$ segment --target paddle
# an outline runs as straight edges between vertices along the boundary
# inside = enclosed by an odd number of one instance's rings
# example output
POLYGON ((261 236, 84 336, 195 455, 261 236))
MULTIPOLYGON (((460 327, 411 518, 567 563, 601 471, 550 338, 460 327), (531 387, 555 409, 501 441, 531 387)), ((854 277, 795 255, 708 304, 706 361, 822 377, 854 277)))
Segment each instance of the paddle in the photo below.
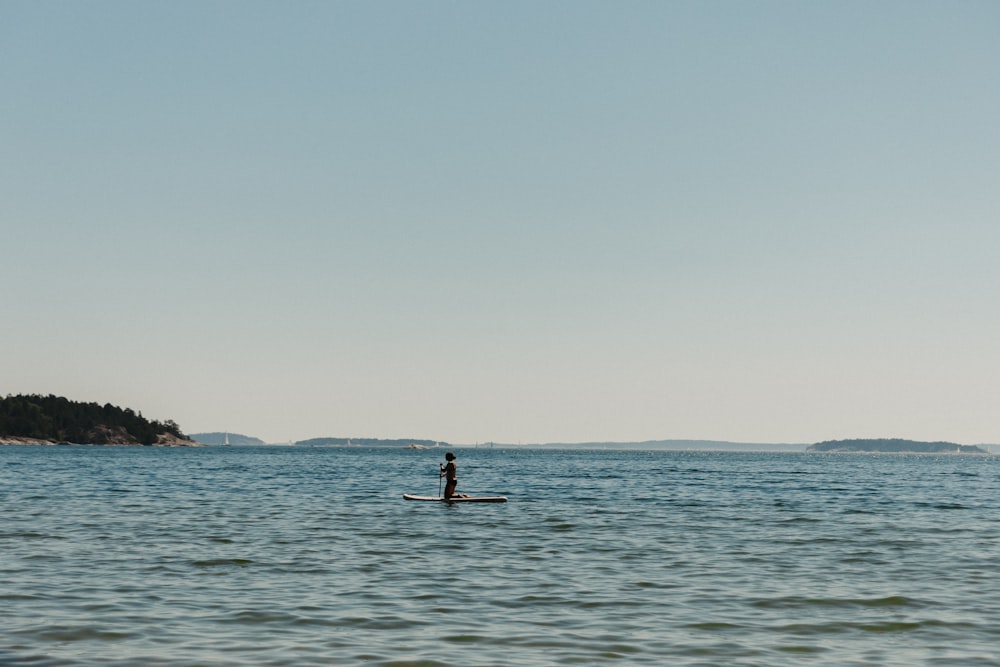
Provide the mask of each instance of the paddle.
POLYGON ((442 477, 440 473, 443 472, 443 468, 442 464, 439 463, 439 488, 438 497, 442 497, 442 491, 441 487, 442 483, 441 481, 442 477))

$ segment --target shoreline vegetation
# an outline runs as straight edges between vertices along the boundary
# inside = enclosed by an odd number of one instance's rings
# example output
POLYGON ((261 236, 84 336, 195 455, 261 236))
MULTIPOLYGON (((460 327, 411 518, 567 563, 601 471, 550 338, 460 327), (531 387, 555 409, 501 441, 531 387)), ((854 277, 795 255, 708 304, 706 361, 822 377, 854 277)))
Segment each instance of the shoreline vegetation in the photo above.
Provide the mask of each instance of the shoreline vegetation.
POLYGON ((45 445, 75 444, 80 445, 135 446, 201 446, 184 434, 173 420, 163 422, 145 419, 140 412, 107 404, 77 402, 52 395, 9 395, 0 399, 0 444, 45 445))
MULTIPOLYGON (((144 446, 259 446, 268 444, 261 439, 236 433, 220 432, 185 435, 174 421, 149 420, 133 410, 108 404, 82 403, 51 395, 11 395, 0 398, 0 445, 69 445, 144 446)), ((300 447, 369 447, 404 448, 417 450, 445 448, 511 448, 700 451, 838 453, 898 453, 987 455, 992 453, 988 445, 974 446, 942 441, 926 442, 895 438, 834 440, 808 444, 780 443, 751 443, 705 440, 654 440, 634 442, 526 443, 506 443, 486 442, 466 445, 418 438, 391 439, 335 437, 322 437, 287 443, 300 447)))
POLYGON ((856 439, 852 440, 826 441, 812 445, 805 451, 812 452, 851 453, 918 453, 941 454, 989 454, 990 452, 978 446, 962 445, 956 443, 939 441, 933 442, 922 442, 899 439, 856 439))

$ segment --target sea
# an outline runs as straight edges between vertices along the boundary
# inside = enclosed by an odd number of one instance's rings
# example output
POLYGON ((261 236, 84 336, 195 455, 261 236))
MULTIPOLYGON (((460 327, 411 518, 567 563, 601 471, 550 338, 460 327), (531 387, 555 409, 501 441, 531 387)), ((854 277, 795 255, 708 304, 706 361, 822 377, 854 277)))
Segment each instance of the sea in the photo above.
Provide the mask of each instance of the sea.
POLYGON ((968 455, 870 455, 760 452, 640 451, 456 448, 460 493, 508 496, 507 504, 407 502, 402 493, 437 495, 444 449, 261 447, 151 448, 142 447, 0 446, 0 666, 277 667, 356 665, 440 667, 594 665, 748 666, 855 665, 1000 665, 1000 457, 968 455))

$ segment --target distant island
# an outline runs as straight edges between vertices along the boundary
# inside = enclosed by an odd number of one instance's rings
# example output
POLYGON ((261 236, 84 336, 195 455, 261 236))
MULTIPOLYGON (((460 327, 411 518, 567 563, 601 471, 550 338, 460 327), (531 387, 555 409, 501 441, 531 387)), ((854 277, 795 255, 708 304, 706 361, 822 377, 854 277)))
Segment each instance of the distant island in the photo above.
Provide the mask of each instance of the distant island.
POLYGON ((921 453, 988 454, 989 452, 979 447, 948 442, 925 442, 900 439, 850 439, 844 440, 826 441, 814 444, 807 448, 808 452, 883 453, 921 453))
POLYGON ((350 447, 354 446, 365 447, 405 447, 411 445, 419 445, 423 447, 447 447, 452 446, 447 442, 424 439, 390 439, 368 438, 328 437, 321 437, 295 442, 294 445, 312 447, 320 446, 335 447, 350 447))
POLYGON ((130 409, 106 404, 76 402, 52 395, 10 395, 0 399, 0 444, 56 444, 194 446, 198 444, 184 435, 176 423, 171 420, 163 422, 148 419, 130 409))
MULTIPOLYGON (((788 444, 746 443, 725 441, 697 440, 613 441, 526 443, 487 442, 471 443, 450 443, 445 441, 420 438, 383 439, 377 438, 342 437, 320 437, 294 442, 296 446, 319 447, 391 447, 446 448, 450 447, 515 449, 520 448, 567 449, 650 450, 673 450, 738 451, 799 452, 805 451, 807 444, 788 444)), ((191 436, 202 442, 208 442, 196 436, 191 436)))
MULTIPOLYGON (((853 439, 820 442, 812 445, 787 443, 760 443, 702 440, 607 441, 550 443, 477 443, 475 447, 566 449, 650 450, 691 451, 771 452, 856 452, 989 454, 990 452, 980 447, 947 442, 924 442, 901 439, 853 439)), ((332 437, 323 437, 299 441, 294 445, 316 447, 409 447, 415 445, 421 447, 472 447, 473 445, 453 445, 446 442, 417 438, 393 439, 332 437)))
MULTIPOLYGON (((259 438, 232 432, 213 432, 185 435, 174 421, 152 421, 128 408, 123 409, 109 404, 81 403, 51 395, 11 395, 0 399, 0 444, 48 444, 210 446, 259 446, 268 444, 259 438)), ((896 438, 829 440, 810 445, 789 443, 757 443, 707 440, 673 440, 516 443, 485 442, 475 444, 457 444, 423 438, 320 437, 294 442, 300 447, 444 449, 456 447, 637 450, 761 452, 991 454, 984 447, 945 442, 924 442, 896 438)))
MULTIPOLYGON (((705 440, 670 439, 670 440, 624 441, 601 441, 570 443, 545 443, 527 446, 549 449, 596 449, 619 450, 714 451, 751 452, 801 452, 806 450, 806 444, 776 443, 763 443, 705 440)), ((507 447, 511 445, 501 445, 507 447)))
POLYGON ((228 432, 212 432, 210 433, 201 433, 189 434, 189 438, 201 444, 222 446, 226 445, 237 446, 258 446, 268 444, 258 438, 241 434, 228 432))

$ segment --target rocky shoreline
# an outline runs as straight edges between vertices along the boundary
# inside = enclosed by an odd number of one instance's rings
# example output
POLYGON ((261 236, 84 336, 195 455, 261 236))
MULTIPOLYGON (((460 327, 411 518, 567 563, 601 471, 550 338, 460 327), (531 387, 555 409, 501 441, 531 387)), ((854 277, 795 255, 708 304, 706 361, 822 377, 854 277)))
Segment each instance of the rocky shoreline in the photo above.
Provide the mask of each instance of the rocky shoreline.
MULTIPOLYGON (((0 438, 0 445, 60 446, 69 445, 100 446, 111 446, 120 447, 131 446, 138 447, 147 446, 134 440, 128 441, 123 439, 118 441, 95 443, 73 443, 22 437, 5 436, 0 438)), ((202 447, 207 445, 185 438, 180 438, 171 434, 159 434, 156 442, 148 446, 159 447, 202 447)))

